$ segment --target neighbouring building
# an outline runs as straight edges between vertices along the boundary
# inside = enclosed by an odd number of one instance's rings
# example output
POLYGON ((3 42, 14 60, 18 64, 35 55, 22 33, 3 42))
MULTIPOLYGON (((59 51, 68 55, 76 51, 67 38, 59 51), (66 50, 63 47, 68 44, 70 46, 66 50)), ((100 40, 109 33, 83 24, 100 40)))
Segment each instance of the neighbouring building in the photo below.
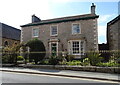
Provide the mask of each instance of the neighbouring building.
POLYGON ((0 23, 0 48, 2 48, 8 46, 13 46, 15 44, 19 44, 20 42, 21 30, 18 29, 11 26, 7 25, 3 23, 0 23))
POLYGON ((69 55, 74 55, 76 59, 77 58, 80 58, 84 55, 86 51, 89 51, 94 50, 94 51, 98 50, 98 27, 97 20, 99 16, 95 14, 95 7, 97 7, 93 4, 92 3, 91 9, 91 13, 87 14, 72 16, 65 17, 52 19, 45 20, 41 20, 41 19, 34 15, 32 17, 32 23, 26 24, 21 26, 21 42, 26 42, 33 38, 37 38, 43 42, 45 46, 46 52, 47 52, 46 57, 51 56, 52 56, 53 52, 55 52, 57 56, 62 54, 60 53, 66 50, 69 55))
POLYGON ((107 41, 109 48, 109 50, 120 50, 120 15, 118 15, 118 16, 109 22, 107 24, 107 41))
POLYGON ((103 44, 98 44, 99 48, 99 51, 101 55, 99 56, 103 57, 104 61, 109 61, 110 58, 109 47, 107 43, 101 43, 103 44))

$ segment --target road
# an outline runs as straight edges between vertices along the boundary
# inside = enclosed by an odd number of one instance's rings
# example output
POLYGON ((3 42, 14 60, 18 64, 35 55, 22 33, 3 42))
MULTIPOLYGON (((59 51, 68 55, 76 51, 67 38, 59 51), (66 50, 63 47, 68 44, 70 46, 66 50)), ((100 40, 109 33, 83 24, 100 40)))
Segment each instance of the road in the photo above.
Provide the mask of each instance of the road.
MULTIPOLYGON (((89 79, 75 78, 65 77, 51 76, 45 75, 31 74, 21 73, 7 72, 2 72, 2 75, 1 74, 1 70, 0 72, 0 76, 2 76, 2 82, 3 83, 114 83, 111 81, 112 82, 108 81, 95 80, 89 79)), ((117 85, 115 84, 108 84, 111 85, 117 85)))

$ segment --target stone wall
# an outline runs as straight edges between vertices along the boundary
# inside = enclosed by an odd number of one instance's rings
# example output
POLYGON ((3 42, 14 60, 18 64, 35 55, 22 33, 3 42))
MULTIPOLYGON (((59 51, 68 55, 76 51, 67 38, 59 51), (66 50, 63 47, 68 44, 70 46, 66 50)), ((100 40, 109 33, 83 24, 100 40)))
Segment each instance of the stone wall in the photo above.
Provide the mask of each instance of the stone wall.
POLYGON ((4 47, 4 42, 7 41, 9 46, 11 46, 15 44, 19 44, 21 42, 19 40, 15 40, 6 38, 2 38, 2 44, 4 47))
MULTIPOLYGON (((118 67, 103 67, 89 66, 75 66, 61 65, 25 65, 19 64, 17 67, 31 68, 40 69, 49 69, 62 70, 67 70, 80 71, 94 72, 110 73, 115 73, 120 74, 120 68, 118 67)), ((5 67, 15 67, 15 65, 13 64, 4 64, 0 65, 0 66, 5 67)))
POLYGON ((45 69, 51 69, 64 70, 68 70, 81 71, 95 72, 111 73, 119 73, 120 75, 120 68, 118 67, 103 67, 89 66, 74 66, 60 65, 23 65, 25 66, 21 66, 27 68, 32 68, 45 69))
POLYGON ((35 29, 39 29, 39 35, 38 39, 40 39, 44 44, 46 48, 46 50, 48 53, 49 54, 45 56, 49 56, 50 48, 49 50, 49 45, 50 39, 57 39, 59 40, 58 45, 58 51, 62 51, 62 46, 65 51, 66 48, 68 52, 68 41, 71 40, 84 40, 85 42, 85 51, 96 50, 98 50, 98 32, 97 23, 97 19, 90 19, 88 20, 83 20, 73 21, 65 22, 57 23, 47 24, 35 26, 22 27, 21 34, 21 42, 26 42, 31 39, 33 38, 32 35, 32 29, 37 28, 35 29), (79 23, 81 28, 81 34, 75 34, 77 35, 72 34, 72 24, 74 23, 79 23), (53 25, 57 25, 58 27, 58 35, 56 36, 50 36, 50 26, 52 26, 53 25))
POLYGON ((112 50, 120 50, 120 36, 119 38, 120 34, 120 29, 119 31, 120 27, 119 24, 120 26, 120 20, 116 21, 115 23, 108 25, 108 29, 107 27, 108 31, 107 36, 108 34, 107 38, 108 38, 109 49, 112 50))

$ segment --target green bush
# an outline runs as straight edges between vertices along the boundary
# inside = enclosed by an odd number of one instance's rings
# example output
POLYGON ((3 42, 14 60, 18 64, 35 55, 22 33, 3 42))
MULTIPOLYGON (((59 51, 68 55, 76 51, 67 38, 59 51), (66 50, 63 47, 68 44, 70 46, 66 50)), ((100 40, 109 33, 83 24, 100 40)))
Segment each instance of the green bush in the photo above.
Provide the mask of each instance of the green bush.
POLYGON ((100 58, 100 53, 98 52, 88 52, 87 55, 89 59, 90 63, 92 66, 96 66, 97 64, 101 62, 102 58, 101 56, 100 58))
POLYGON ((120 65, 120 64, 114 62, 110 62, 104 63, 100 62, 102 63, 98 63, 97 66, 104 67, 119 67, 120 65))
POLYGON ((17 64, 17 56, 19 55, 20 45, 14 45, 12 46, 8 46, 3 48, 2 51, 2 63, 8 63, 13 64, 17 64))
POLYGON ((110 57, 109 62, 116 61, 114 62, 120 63, 120 51, 114 50, 115 51, 110 51, 110 57))
POLYGON ((60 58, 56 56, 51 56, 49 59, 49 64, 51 65, 55 65, 59 64, 60 58))
POLYGON ((82 65, 82 62, 78 60, 75 60, 71 61, 65 63, 68 65, 82 65))
POLYGON ((90 65, 90 61, 89 58, 85 58, 84 60, 83 58, 82 65, 83 66, 89 66, 90 65))
POLYGON ((45 65, 49 65, 49 60, 47 59, 45 59, 39 62, 41 63, 38 64, 45 65))
POLYGON ((68 55, 65 57, 67 61, 72 61, 74 58, 74 56, 72 55, 68 55))
POLYGON ((33 39, 29 41, 28 41, 26 45, 30 47, 30 51, 29 58, 30 60, 34 60, 35 64, 38 64, 39 61, 43 60, 46 54, 45 45, 44 47, 43 41, 42 43, 39 39, 35 38, 36 39, 33 39))
POLYGON ((110 62, 103 63, 101 62, 97 64, 97 66, 104 67, 119 67, 120 65, 119 61, 120 63, 120 52, 116 51, 111 51, 110 53, 111 55, 109 61, 110 62))
POLYGON ((63 61, 58 63, 61 65, 66 65, 68 63, 65 61, 63 61))
POLYGON ((17 60, 20 61, 24 60, 23 56, 17 56, 17 60))
POLYGON ((10 55, 2 55, 2 63, 10 63, 10 55))

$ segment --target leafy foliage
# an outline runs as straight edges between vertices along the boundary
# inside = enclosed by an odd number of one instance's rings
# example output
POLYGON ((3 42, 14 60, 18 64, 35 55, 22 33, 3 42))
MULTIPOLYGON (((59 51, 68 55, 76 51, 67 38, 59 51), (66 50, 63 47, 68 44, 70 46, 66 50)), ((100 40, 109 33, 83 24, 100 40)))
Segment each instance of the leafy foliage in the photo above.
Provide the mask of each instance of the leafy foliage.
POLYGON ((65 57, 67 61, 72 61, 74 58, 74 56, 72 55, 68 55, 65 57))
POLYGON ((78 60, 75 60, 71 61, 65 63, 68 65, 82 65, 82 62, 78 60))
POLYGON ((43 60, 43 58, 44 58, 46 53, 45 52, 45 47, 43 43, 43 41, 42 43, 39 39, 35 38, 36 39, 33 39, 29 41, 28 41, 26 45, 30 47, 30 52, 29 56, 30 60, 34 60, 35 64, 38 64, 39 61, 43 60))
POLYGON ((52 65, 58 65, 61 60, 62 62, 62 57, 60 56, 51 56, 49 59, 49 64, 52 65))
POLYGON ((11 63, 12 64, 13 63, 17 64, 17 57, 19 54, 20 49, 21 45, 17 44, 19 45, 14 45, 10 47, 8 46, 3 49, 2 59, 2 63, 11 63))
POLYGON ((111 57, 110 55, 110 59, 109 62, 113 62, 113 61, 117 63, 120 63, 120 52, 116 51, 113 51, 111 57))
POLYGON ((100 58, 100 53, 98 52, 88 52, 87 55, 91 65, 94 66, 101 62, 102 58, 101 56, 100 58))
POLYGON ((17 56, 17 60, 19 61, 24 60, 23 56, 17 56))
POLYGON ((83 66, 89 66, 90 65, 90 61, 89 58, 85 58, 84 60, 83 58, 82 65, 83 66))
POLYGON ((42 62, 41 60, 39 64, 42 65, 49 65, 49 60, 47 59, 43 59, 42 62))
POLYGON ((112 62, 109 62, 105 63, 98 63, 97 66, 104 67, 119 67, 120 65, 119 63, 112 62))

